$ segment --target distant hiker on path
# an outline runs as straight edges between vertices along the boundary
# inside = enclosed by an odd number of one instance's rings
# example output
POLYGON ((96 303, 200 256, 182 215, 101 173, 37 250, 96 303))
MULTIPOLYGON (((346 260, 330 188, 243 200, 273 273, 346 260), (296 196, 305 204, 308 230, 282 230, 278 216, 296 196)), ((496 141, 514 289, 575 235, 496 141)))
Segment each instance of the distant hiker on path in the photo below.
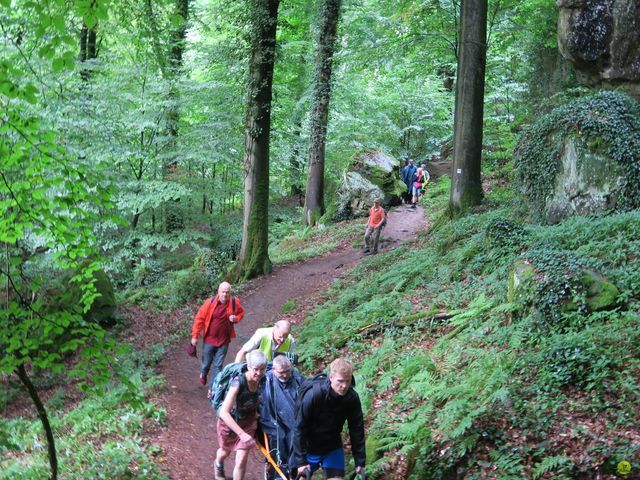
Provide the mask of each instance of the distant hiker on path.
POLYGON ((413 160, 409 158, 407 165, 403 168, 401 176, 403 181, 407 187, 404 197, 405 203, 409 203, 412 195, 413 181, 416 171, 417 170, 413 160))
POLYGON ((412 208, 416 209, 416 204, 423 194, 427 184, 430 179, 430 174, 426 169, 426 165, 422 164, 420 168, 418 168, 415 174, 413 184, 412 208))
POLYGON ((378 250, 378 245, 381 232, 386 220, 386 213, 384 209, 381 205, 380 199, 375 199, 374 203, 369 212, 369 215, 364 236, 364 241, 365 247, 364 252, 365 254, 369 253, 376 254, 378 250))
MULTIPOLYGON (((305 378, 295 370, 286 355, 278 354, 273 360, 273 367, 265 374, 265 381, 261 384, 260 415, 259 422, 262 430, 267 436, 271 456, 286 473, 290 470, 289 466, 293 461, 293 441, 296 422, 295 415, 295 406, 298 389, 305 378)), ((271 480, 275 479, 275 472, 270 468, 267 478, 271 480)))
POLYGON ((254 350, 247 355, 246 371, 231 380, 228 391, 220 409, 216 424, 218 445, 214 466, 215 470, 215 480, 226 480, 224 469, 224 461, 232 451, 236 451, 235 464, 233 475, 233 480, 243 480, 250 451, 255 445, 254 437, 257 429, 258 422, 259 394, 259 385, 265 373, 266 365, 266 357, 260 350, 254 350))
POLYGON ((272 361, 277 353, 293 353, 295 342, 293 336, 290 335, 291 325, 289 321, 285 320, 279 320, 273 327, 257 329, 253 336, 245 343, 237 354, 235 358, 236 363, 242 362, 248 352, 258 349, 264 353, 268 362, 272 361))
POLYGON ((230 341, 236 337, 234 325, 242 320, 245 313, 238 298, 231 295, 231 285, 227 282, 222 282, 215 295, 205 301, 194 318, 191 337, 191 345, 196 346, 199 335, 203 336, 203 349, 201 359, 199 380, 202 385, 206 385, 209 369, 213 363, 213 369, 212 380, 220 370, 221 371, 230 341))
POLYGON ((345 460, 341 434, 345 421, 347 421, 353 455, 358 475, 364 468, 366 459, 365 450, 365 437, 363 416, 360 399, 352 385, 353 365, 345 359, 339 358, 331 363, 329 377, 321 376, 305 381, 299 390, 297 402, 297 422, 294 439, 294 467, 298 467, 298 474, 303 473, 310 468, 312 472, 322 467, 327 479, 343 479, 345 472, 345 460))

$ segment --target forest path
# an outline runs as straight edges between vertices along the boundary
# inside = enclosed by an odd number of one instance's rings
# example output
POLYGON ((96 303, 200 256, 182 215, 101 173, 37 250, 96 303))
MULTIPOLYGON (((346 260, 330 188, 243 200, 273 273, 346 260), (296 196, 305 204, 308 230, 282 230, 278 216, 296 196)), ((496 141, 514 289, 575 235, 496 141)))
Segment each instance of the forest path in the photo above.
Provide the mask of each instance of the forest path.
MULTIPOLYGON (((161 447, 160 464, 173 480, 197 480, 213 478, 213 463, 217 447, 215 417, 206 396, 206 388, 198 383, 199 361, 188 356, 185 351, 189 335, 185 331, 185 336, 170 350, 159 366, 159 372, 166 377, 166 386, 155 400, 167 410, 167 426, 151 435, 150 442, 161 447)), ((349 246, 334 250, 322 256, 286 265, 276 265, 271 274, 250 281, 246 290, 239 296, 246 313, 242 322, 236 326, 237 339, 231 342, 225 364, 232 361, 240 347, 257 329, 278 319, 281 308, 287 300, 294 299, 298 310, 307 310, 312 298, 322 294, 336 278, 341 277, 363 257, 362 250, 349 246)), ((403 205, 389 212, 387 225, 381 235, 381 253, 395 248, 405 241, 415 238, 418 231, 426 228, 422 207, 412 209, 403 205)), ((244 480, 262 480, 262 455, 255 448, 251 454, 244 480)), ((234 454, 225 463, 227 478, 232 476, 234 454)), ((200 304, 193 305, 193 316, 200 304)), ((198 344, 198 354, 202 351, 198 344)))

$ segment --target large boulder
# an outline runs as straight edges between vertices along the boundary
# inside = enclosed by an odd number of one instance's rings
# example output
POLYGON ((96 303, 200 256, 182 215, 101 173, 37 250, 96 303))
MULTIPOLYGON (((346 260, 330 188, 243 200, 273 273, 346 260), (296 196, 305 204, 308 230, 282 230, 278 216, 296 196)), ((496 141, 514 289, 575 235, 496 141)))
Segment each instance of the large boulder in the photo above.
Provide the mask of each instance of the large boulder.
POLYGON ((616 161, 604 154, 590 149, 583 141, 575 137, 568 137, 563 139, 557 139, 561 152, 559 160, 559 167, 553 191, 547 201, 547 222, 553 224, 575 215, 586 215, 616 209, 617 203, 624 185, 624 174, 620 165, 616 161))
MULTIPOLYGON (((573 274, 569 279, 563 278, 563 293, 567 295, 558 294, 557 309, 562 312, 577 311, 579 308, 571 292, 582 292, 584 305, 581 307, 591 312, 615 309, 617 305, 620 292, 616 285, 599 273, 591 269, 586 268, 573 274)), ((543 267, 537 267, 527 260, 519 259, 512 266, 508 278, 507 300, 512 304, 515 316, 519 317, 528 313, 531 309, 540 310, 544 309, 544 299, 540 299, 538 292, 541 282, 545 290, 551 287, 543 283, 548 280, 549 273, 545 271, 543 267)))
POLYGON ((575 215, 586 215, 607 211, 618 211, 640 207, 640 104, 625 94, 612 92, 601 92, 593 96, 582 98, 561 107, 542 117, 525 131, 515 152, 516 165, 523 192, 536 219, 552 224, 575 215))
POLYGON ((333 219, 341 220, 366 216, 373 203, 373 199, 385 197, 382 190, 357 172, 348 171, 343 173, 342 181, 338 193, 338 207, 333 219))
POLYGON ((623 85, 630 94, 640 95, 640 0, 556 0, 559 8, 558 33, 558 43, 561 54, 571 62, 575 69, 578 80, 588 85, 623 85))
POLYGON ((357 155, 343 174, 341 183, 337 191, 338 197, 337 213, 333 215, 333 219, 341 219, 354 218, 366 215, 375 198, 380 198, 385 207, 401 204, 401 196, 406 187, 399 178, 400 166, 399 161, 381 152, 370 150, 357 155))

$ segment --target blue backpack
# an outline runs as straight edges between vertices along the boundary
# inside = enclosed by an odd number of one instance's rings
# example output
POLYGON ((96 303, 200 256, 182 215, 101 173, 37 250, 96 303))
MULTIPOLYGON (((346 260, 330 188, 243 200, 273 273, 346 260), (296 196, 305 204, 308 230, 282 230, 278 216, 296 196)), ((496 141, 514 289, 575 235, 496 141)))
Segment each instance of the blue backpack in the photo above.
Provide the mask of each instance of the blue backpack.
POLYGON ((223 403, 229 389, 229 385, 231 380, 239 375, 241 383, 246 383, 246 377, 243 375, 246 370, 246 362, 242 362, 240 363, 231 363, 225 366, 215 377, 212 384, 212 390, 211 403, 213 408, 217 415, 219 415, 219 410, 223 403))

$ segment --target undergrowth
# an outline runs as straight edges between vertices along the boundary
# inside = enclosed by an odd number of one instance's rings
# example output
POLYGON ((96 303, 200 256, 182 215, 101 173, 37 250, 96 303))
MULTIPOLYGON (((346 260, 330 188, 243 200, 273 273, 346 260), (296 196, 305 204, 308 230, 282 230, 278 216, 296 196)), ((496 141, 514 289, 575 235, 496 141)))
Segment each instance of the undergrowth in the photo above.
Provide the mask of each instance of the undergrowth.
POLYGON ((445 217, 449 186, 445 178, 432 188, 424 203, 433 225, 430 234, 410 248, 400 248, 365 260, 330 290, 327 301, 307 320, 299 337, 301 356, 308 371, 318 371, 338 355, 348 355, 356 364, 357 389, 367 412, 369 450, 376 453, 368 461, 369 478, 451 479, 510 478, 616 478, 617 462, 627 460, 636 474, 640 469, 640 430, 636 422, 640 405, 640 314, 640 211, 570 219, 556 226, 528 225, 515 197, 498 190, 484 201, 493 209, 483 208, 452 221, 445 217), (520 264, 531 271, 530 280, 510 285, 509 279, 520 264), (611 293, 605 300, 593 301, 606 287, 611 293), (398 464, 403 462, 406 475, 400 477, 398 464))
MULTIPOLYGON (((60 389, 45 404, 55 437, 58 456, 59 478, 78 479, 134 479, 159 480, 169 478, 157 467, 156 460, 159 448, 148 444, 149 430, 163 424, 167 418, 165 410, 149 402, 146 397, 149 392, 160 387, 163 381, 160 376, 148 376, 147 357, 151 363, 156 353, 154 347, 153 351, 130 351, 118 357, 118 368, 130 384, 128 388, 120 383, 104 385, 101 391, 89 390, 80 401, 73 400, 70 389, 60 389), (68 409, 69 402, 74 406, 68 409)), ((47 450, 40 420, 34 414, 34 418, 19 417, 13 418, 0 417, 0 480, 37 480, 48 478, 50 473, 47 450)))

